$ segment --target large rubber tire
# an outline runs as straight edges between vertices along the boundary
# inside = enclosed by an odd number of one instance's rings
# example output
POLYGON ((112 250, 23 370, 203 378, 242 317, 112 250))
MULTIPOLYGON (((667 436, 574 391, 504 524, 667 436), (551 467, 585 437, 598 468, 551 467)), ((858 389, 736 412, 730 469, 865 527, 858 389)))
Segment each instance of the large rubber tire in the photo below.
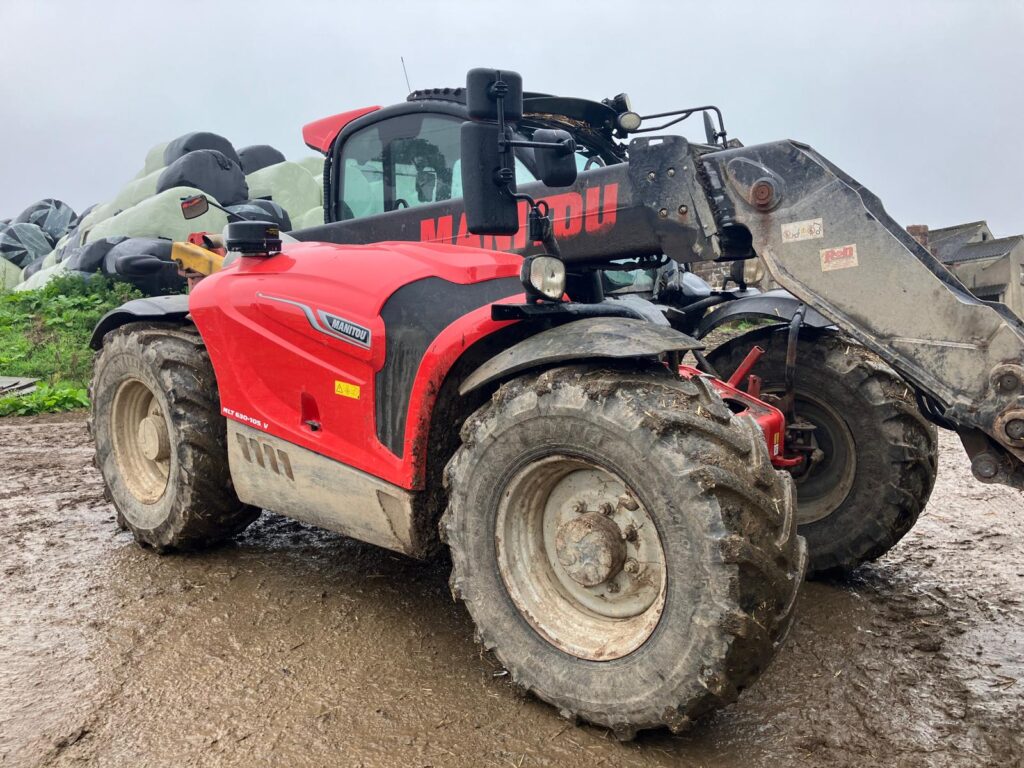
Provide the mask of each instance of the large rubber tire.
MULTIPOLYGON (((681 381, 664 372, 568 367, 519 378, 503 385, 489 403, 468 419, 462 431, 463 444, 445 469, 450 503, 441 523, 441 536, 452 552, 452 595, 464 602, 478 629, 478 640, 495 655, 518 685, 558 708, 563 715, 610 728, 621 738, 631 738, 637 730, 665 726, 680 732, 699 716, 730 702, 766 668, 791 625, 794 603, 806 563, 806 547, 796 534, 791 478, 771 467, 761 432, 751 420, 734 416, 704 380, 681 381), (639 648, 609 660, 595 660, 564 651, 535 628, 537 617, 524 615, 514 602, 499 563, 498 511, 518 472, 557 456, 570 456, 618 476, 653 521, 663 548, 665 587, 659 620, 639 648)), ((615 643, 613 627, 607 641, 615 643)))
POLYGON ((92 406, 90 429, 96 446, 95 463, 104 478, 107 497, 117 511, 119 525, 131 531, 138 542, 161 551, 194 549, 208 546, 243 530, 258 516, 259 510, 241 503, 233 491, 227 459, 225 420, 221 414, 215 375, 200 335, 191 327, 152 323, 130 323, 108 334, 96 359, 90 391, 92 406), (143 425, 150 431, 146 439, 141 438, 143 425), (152 458, 146 455, 148 438, 152 458))
MULTIPOLYGON (((847 572, 888 552, 914 525, 932 492, 937 470, 937 436, 935 428, 920 414, 912 389, 877 356, 833 330, 804 332, 798 342, 795 387, 797 416, 816 424, 818 434, 840 448, 826 452, 826 459, 796 484, 799 531, 807 540, 810 554, 808 576, 830 576, 847 572)), ((751 372, 763 378, 762 393, 784 392, 788 327, 758 330, 738 337, 712 351, 707 357, 722 376, 730 375, 756 343, 767 351, 751 372)))

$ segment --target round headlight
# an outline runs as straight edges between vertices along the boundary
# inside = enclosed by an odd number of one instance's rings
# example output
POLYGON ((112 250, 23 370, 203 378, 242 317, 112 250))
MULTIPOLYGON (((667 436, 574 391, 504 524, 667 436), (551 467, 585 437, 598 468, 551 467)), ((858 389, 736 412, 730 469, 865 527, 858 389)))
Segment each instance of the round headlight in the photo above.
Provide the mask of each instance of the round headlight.
POLYGON ((626 111, 618 115, 617 122, 620 129, 625 132, 631 132, 639 129, 642 121, 640 115, 631 111, 626 111))
POLYGON ((565 265, 560 259, 550 256, 533 256, 525 259, 521 269, 521 281, 528 295, 534 298, 541 298, 556 301, 560 300, 565 291, 566 277, 565 265))

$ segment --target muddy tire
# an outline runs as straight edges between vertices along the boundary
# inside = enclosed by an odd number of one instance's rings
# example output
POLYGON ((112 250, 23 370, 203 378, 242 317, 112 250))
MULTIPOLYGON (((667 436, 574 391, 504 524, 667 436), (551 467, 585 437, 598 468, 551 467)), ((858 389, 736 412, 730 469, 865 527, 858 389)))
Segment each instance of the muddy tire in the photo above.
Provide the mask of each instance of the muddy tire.
POLYGON ((107 496, 116 509, 119 525, 131 531, 138 542, 160 550, 203 548, 241 531, 258 516, 259 510, 241 503, 234 494, 228 467, 225 423, 220 407, 213 369, 200 336, 192 328, 166 324, 132 323, 108 334, 96 359, 90 390, 92 410, 89 426, 96 445, 95 463, 104 478, 107 496))
MULTIPOLYGON (((877 356, 834 331, 826 330, 803 335, 797 345, 796 414, 817 426, 815 436, 826 457, 796 483, 798 532, 807 539, 810 556, 808 576, 838 575, 885 554, 912 528, 931 494, 937 471, 937 433, 919 412, 912 389, 877 356)), ((736 338, 709 353, 709 359, 722 376, 729 376, 754 344, 760 344, 767 351, 751 372, 763 378, 762 393, 784 391, 787 328, 756 331, 736 338)))
POLYGON ((452 552, 452 595, 464 602, 476 625, 479 639, 521 687, 558 708, 563 715, 610 728, 621 738, 630 738, 637 730, 665 726, 679 732, 703 714, 730 702, 766 668, 788 630, 806 561, 805 543, 796 535, 791 478, 772 469, 760 431, 751 420, 735 417, 703 380, 679 381, 666 373, 570 367, 519 378, 503 385, 489 403, 468 419, 462 431, 463 444, 445 470, 450 502, 440 532, 452 552))

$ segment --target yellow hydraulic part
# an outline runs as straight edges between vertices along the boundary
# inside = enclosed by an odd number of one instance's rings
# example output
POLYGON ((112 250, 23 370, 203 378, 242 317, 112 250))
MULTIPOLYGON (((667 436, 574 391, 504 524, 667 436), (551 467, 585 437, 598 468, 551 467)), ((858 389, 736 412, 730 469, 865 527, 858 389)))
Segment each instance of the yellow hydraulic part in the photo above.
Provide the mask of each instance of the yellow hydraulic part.
POLYGON ((180 271, 187 277, 207 276, 220 270, 223 266, 224 256, 200 246, 185 242, 174 242, 172 245, 171 258, 178 266, 180 271))

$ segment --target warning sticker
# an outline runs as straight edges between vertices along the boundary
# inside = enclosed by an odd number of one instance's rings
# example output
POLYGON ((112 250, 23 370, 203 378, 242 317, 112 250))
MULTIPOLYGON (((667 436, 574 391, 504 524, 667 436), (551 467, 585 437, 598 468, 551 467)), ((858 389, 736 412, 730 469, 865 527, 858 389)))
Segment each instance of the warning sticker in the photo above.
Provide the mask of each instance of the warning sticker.
POLYGON ((360 399, 361 390, 360 386, 352 383, 335 380, 335 394, 341 396, 353 399, 360 399))
POLYGON ((821 268, 823 272, 854 267, 858 267, 858 260, 856 244, 852 244, 840 247, 824 249, 820 250, 821 268))
POLYGON ((815 219, 781 224, 781 230, 782 242, 787 243, 813 239, 821 239, 823 236, 823 220, 820 218, 815 219))

